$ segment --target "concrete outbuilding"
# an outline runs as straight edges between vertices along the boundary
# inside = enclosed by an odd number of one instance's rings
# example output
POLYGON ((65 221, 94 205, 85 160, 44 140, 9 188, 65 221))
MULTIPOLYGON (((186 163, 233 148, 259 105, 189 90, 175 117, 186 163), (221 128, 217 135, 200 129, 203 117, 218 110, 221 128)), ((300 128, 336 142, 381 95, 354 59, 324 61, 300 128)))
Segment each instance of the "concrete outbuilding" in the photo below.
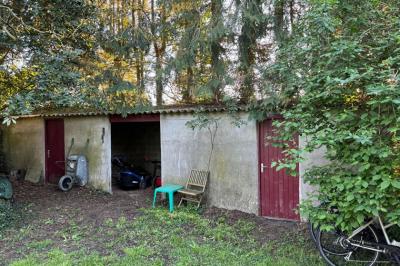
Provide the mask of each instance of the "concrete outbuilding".
MULTIPOLYGON (((237 210, 273 218, 299 220, 299 216, 294 210, 300 201, 306 197, 309 189, 301 180, 305 170, 312 165, 324 163, 323 151, 317 151, 298 167, 299 177, 288 176, 284 170, 276 171, 271 166, 271 162, 282 157, 281 150, 268 143, 266 136, 275 134, 272 128, 272 120, 281 118, 273 115, 260 123, 248 119, 248 112, 241 110, 232 117, 224 107, 206 106, 208 107, 169 107, 133 113, 126 116, 100 112, 89 112, 45 113, 19 117, 15 125, 1 127, 0 140, 8 170, 22 169, 26 170, 25 179, 35 182, 56 183, 64 170, 63 166, 67 154, 85 154, 89 162, 89 184, 92 188, 112 193, 112 177, 113 169, 111 160, 114 155, 124 154, 128 160, 140 163, 142 167, 152 173, 153 161, 161 161, 162 183, 185 184, 191 169, 210 170, 210 176, 206 195, 208 204, 217 207, 237 210), (187 124, 199 110, 215 122, 209 128, 191 129, 187 124), (211 146, 211 137, 214 133, 215 137, 211 146), (241 122, 238 127, 238 118, 241 122)), ((295 139, 296 144, 303 145, 305 139, 300 137, 295 139)))

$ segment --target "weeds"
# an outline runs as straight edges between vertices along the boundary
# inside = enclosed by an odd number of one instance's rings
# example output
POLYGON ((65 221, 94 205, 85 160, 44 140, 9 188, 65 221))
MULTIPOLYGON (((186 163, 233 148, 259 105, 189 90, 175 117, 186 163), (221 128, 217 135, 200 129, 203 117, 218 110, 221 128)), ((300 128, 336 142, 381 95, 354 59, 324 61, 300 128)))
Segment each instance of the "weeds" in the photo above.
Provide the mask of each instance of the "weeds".
POLYGON ((6 202, 0 201, 0 239, 2 236, 2 232, 3 234, 4 230, 12 228, 18 226, 22 221, 24 216, 24 212, 27 211, 27 206, 17 205, 9 203, 11 202, 6 202))
POLYGON ((49 247, 53 242, 53 241, 49 239, 44 239, 46 240, 36 241, 31 242, 27 245, 28 247, 29 248, 39 250, 43 250, 49 247))
POLYGON ((253 237, 256 227, 254 223, 244 220, 240 220, 232 224, 228 224, 225 218, 221 217, 216 220, 206 219, 193 209, 188 208, 179 210, 171 214, 164 209, 150 209, 142 210, 142 214, 131 221, 123 216, 118 219, 106 219, 101 227, 96 230, 97 234, 88 234, 86 229, 71 221, 63 232, 66 236, 66 242, 79 244, 74 250, 67 253, 59 249, 53 249, 46 253, 45 251, 54 243, 50 240, 34 241, 28 245, 30 254, 25 259, 14 261, 12 265, 16 266, 37 265, 122 265, 284 265, 320 265, 321 261, 316 253, 308 247, 306 241, 300 236, 282 237, 281 241, 269 242, 263 245, 253 237), (84 246, 85 240, 103 244, 102 249, 108 250, 108 255, 77 248, 84 246), (76 240, 74 235, 79 236, 76 240))

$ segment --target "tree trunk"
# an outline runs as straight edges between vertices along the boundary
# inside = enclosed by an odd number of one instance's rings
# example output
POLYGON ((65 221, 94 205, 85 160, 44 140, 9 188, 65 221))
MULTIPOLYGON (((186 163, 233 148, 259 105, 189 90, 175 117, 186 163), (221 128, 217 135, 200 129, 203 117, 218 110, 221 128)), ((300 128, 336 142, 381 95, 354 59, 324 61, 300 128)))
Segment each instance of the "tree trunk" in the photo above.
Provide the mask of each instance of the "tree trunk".
MULTIPOLYGON (((155 5, 154 0, 151 0, 151 20, 152 18, 151 30, 153 37, 153 45, 155 53, 156 59, 155 71, 156 75, 155 79, 156 91, 156 105, 163 105, 163 81, 162 60, 165 52, 166 44, 165 35, 161 31, 160 36, 156 36, 155 5), (160 38, 161 40, 161 45, 158 44, 160 38)), ((161 12, 160 16, 161 18, 161 24, 165 23, 165 10, 163 4, 160 8, 161 12)))
MULTIPOLYGON (((260 26, 252 19, 245 16, 242 19, 242 24, 241 33, 239 37, 239 59, 240 63, 239 68, 240 75, 242 76, 242 80, 241 85, 239 90, 240 100, 243 103, 248 103, 254 96, 255 89, 254 78, 254 67, 256 55, 257 41, 258 37, 262 34, 260 30, 260 26)), ((255 16, 262 16, 262 0, 245 0, 243 6, 243 12, 251 12, 255 16)))
POLYGON ((193 90, 193 70, 191 66, 188 66, 186 70, 186 84, 185 88, 182 93, 182 99, 184 103, 193 103, 193 97, 194 99, 193 90))
POLYGON ((285 2, 284 0, 279 0, 274 2, 274 28, 275 38, 277 42, 279 46, 282 42, 285 35, 284 22, 285 2))
POLYGON ((155 67, 156 77, 156 103, 158 106, 163 105, 163 88, 162 73, 162 69, 161 52, 157 46, 158 45, 154 45, 156 50, 156 63, 155 67))
MULTIPOLYGON (((221 42, 221 38, 219 35, 217 39, 212 40, 211 47, 211 57, 212 79, 211 88, 213 95, 213 101, 217 104, 220 100, 221 96, 222 81, 223 75, 223 64, 220 58, 222 48, 220 42, 221 42)), ((211 20, 211 25, 213 31, 218 27, 219 22, 221 22, 222 18, 222 0, 211 0, 211 11, 212 15, 211 20)))

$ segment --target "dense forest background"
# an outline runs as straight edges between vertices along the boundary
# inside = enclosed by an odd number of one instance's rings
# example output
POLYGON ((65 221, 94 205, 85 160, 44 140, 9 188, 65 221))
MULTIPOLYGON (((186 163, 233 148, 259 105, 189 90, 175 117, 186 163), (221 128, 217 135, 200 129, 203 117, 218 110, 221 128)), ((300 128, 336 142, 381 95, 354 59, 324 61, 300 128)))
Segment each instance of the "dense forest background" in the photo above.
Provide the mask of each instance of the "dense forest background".
POLYGON ((44 109, 56 106, 72 106, 96 108, 119 111, 145 105, 209 103, 220 103, 228 100, 247 104, 262 97, 261 87, 265 80, 262 70, 275 60, 276 51, 300 16, 305 8, 305 4, 298 0, 224 0, 195 1, 191 0, 29 0, 0 0, 0 90, 0 108, 7 114, 30 112, 35 109, 44 109))

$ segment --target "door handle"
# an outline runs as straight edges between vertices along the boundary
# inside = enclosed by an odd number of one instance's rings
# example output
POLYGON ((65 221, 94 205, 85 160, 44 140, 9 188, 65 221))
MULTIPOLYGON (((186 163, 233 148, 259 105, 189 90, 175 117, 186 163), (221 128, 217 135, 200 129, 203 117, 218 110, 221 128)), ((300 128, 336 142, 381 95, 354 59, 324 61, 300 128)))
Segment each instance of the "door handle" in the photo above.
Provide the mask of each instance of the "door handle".
POLYGON ((261 173, 264 173, 264 169, 268 168, 267 167, 267 166, 263 164, 265 163, 261 163, 260 167, 261 173))
POLYGON ((50 150, 47 150, 47 158, 50 158, 50 150))

